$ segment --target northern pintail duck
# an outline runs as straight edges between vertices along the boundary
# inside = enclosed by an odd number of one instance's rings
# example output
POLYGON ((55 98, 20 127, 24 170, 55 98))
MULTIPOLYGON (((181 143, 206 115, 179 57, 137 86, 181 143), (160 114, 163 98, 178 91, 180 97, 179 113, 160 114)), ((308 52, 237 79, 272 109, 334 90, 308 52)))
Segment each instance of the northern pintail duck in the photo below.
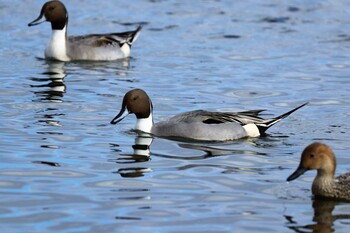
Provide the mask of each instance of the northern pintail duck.
POLYGON ((46 21, 51 22, 52 33, 51 38, 45 50, 45 58, 63 61, 80 60, 112 60, 130 57, 131 47, 132 43, 136 40, 141 30, 141 25, 135 31, 131 31, 119 33, 101 34, 92 34, 67 37, 68 14, 64 4, 59 1, 49 1, 44 4, 41 10, 39 17, 27 25, 30 26, 34 26, 46 21))
POLYGON ((197 140, 218 141, 224 141, 237 139, 245 137, 256 137, 262 135, 270 127, 306 104, 306 103, 292 110, 277 117, 268 119, 262 119, 259 115, 263 110, 255 110, 240 112, 213 112, 201 110, 192 111, 179 114, 165 121, 153 124, 153 107, 150 99, 146 92, 140 89, 133 89, 125 94, 120 112, 110 123, 115 124, 119 122, 130 113, 135 114, 137 119, 136 129, 148 133, 161 137, 168 137, 185 138, 197 140))
POLYGON ((330 147, 325 144, 315 142, 306 147, 302 153, 299 165, 295 172, 288 177, 286 181, 291 181, 297 178, 309 170, 317 170, 317 174, 313 182, 312 187, 312 192, 315 197, 323 197, 342 200, 346 200, 350 201, 350 172, 344 174, 334 178, 336 167, 336 159, 334 154, 330 147))

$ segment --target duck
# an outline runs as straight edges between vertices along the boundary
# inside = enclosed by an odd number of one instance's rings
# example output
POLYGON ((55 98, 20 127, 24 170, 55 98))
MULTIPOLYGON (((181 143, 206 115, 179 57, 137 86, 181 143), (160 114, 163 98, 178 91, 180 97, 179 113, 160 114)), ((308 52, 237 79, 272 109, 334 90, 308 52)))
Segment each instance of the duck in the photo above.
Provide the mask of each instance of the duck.
POLYGON ((265 110, 254 110, 239 112, 217 112, 202 110, 198 110, 181 113, 161 122, 153 123, 153 106, 150 98, 144 90, 136 88, 127 92, 124 96, 120 112, 112 119, 111 124, 116 124, 125 118, 128 114, 135 114, 137 120, 135 130, 151 134, 158 137, 186 139, 190 139, 202 141, 226 141, 238 139, 246 137, 257 137, 264 134, 267 129, 300 108, 307 104, 307 102, 292 110, 274 118, 266 119, 261 118, 259 114, 265 110))
POLYGON ((304 150, 301 155, 300 162, 298 167, 287 179, 287 181, 291 181, 296 179, 309 170, 317 170, 317 174, 312 184, 312 193, 315 198, 324 198, 338 200, 343 200, 350 201, 350 172, 335 177, 336 165, 336 158, 332 150, 328 145, 318 142, 314 142, 307 146, 304 150))
POLYGON ((84 60, 103 61, 107 61, 125 58, 130 56, 132 43, 136 41, 141 31, 142 27, 138 25, 137 30, 118 33, 102 34, 91 34, 75 36, 67 36, 68 17, 68 13, 64 4, 59 1, 47 1, 42 7, 39 17, 28 24, 29 27, 37 25, 47 21, 51 23, 52 33, 49 41, 45 50, 45 59, 64 61, 84 60))

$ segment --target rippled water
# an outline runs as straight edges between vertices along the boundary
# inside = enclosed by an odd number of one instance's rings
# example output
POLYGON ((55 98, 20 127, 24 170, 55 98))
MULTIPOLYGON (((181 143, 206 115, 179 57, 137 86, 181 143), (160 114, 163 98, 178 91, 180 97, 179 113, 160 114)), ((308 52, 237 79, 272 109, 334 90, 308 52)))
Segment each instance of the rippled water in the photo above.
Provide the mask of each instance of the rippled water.
POLYGON ((308 143, 317 140, 330 144, 338 157, 338 172, 349 170, 350 64, 350 35, 349 20, 350 6, 348 1, 237 1, 224 0, 212 1, 103 1, 98 3, 90 0, 65 2, 70 14, 69 34, 97 33, 130 30, 141 24, 145 27, 138 41, 134 44, 132 58, 111 62, 49 62, 41 59, 50 33, 49 23, 30 28, 26 24, 36 18, 44 1, 5 1, 0 2, 1 27, 0 68, 1 153, 0 174, 0 224, 3 232, 267 232, 312 232, 321 229, 325 232, 347 232, 349 228, 350 204, 312 200, 310 188, 315 172, 309 172, 300 179, 288 184, 285 180, 298 165, 300 153, 308 143), (198 109, 235 111, 253 109, 269 109, 266 113, 277 115, 307 101, 311 103, 270 129, 265 137, 221 143, 178 142, 159 138, 146 138, 130 131, 136 121, 131 116, 116 126, 108 124, 119 110, 124 93, 135 87, 145 89, 151 97, 155 108, 154 117, 159 121, 180 112, 198 109))

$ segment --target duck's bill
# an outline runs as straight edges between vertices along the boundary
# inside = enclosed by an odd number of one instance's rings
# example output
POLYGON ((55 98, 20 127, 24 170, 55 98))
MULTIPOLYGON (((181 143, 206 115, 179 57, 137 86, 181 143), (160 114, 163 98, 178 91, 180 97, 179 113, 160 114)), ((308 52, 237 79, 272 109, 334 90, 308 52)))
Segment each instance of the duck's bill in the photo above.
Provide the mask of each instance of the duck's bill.
POLYGON ((290 175, 287 179, 287 181, 291 181, 294 180, 305 173, 308 170, 304 168, 305 167, 299 166, 295 172, 290 175))
POLYGON ((129 113, 129 111, 124 107, 123 107, 116 117, 109 123, 114 124, 116 124, 125 118, 129 113))
POLYGON ((34 26, 40 24, 47 21, 46 20, 46 19, 43 14, 40 14, 38 18, 28 24, 28 26, 34 26))

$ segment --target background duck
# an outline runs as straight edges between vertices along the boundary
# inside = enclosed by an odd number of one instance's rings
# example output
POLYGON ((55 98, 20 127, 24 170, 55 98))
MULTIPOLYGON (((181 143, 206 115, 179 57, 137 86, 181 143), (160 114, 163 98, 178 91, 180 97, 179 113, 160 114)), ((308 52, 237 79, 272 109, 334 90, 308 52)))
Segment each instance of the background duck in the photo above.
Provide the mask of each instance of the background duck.
POLYGON ((323 197, 335 199, 346 200, 350 201, 350 172, 339 176, 335 178, 336 162, 336 158, 333 152, 330 147, 324 144, 318 142, 314 142, 305 148, 301 156, 300 163, 296 171, 287 178, 287 181, 291 181, 297 178, 309 170, 317 170, 317 174, 313 182, 312 187, 312 192, 314 196, 319 197, 323 197))
POLYGON ((67 36, 68 17, 68 13, 64 4, 59 1, 49 1, 44 4, 41 10, 39 17, 27 25, 30 26, 34 26, 47 21, 51 23, 52 33, 51 37, 45 51, 45 58, 50 59, 63 61, 80 60, 114 60, 129 57, 131 52, 131 46, 133 42, 135 42, 139 35, 142 28, 140 25, 136 30, 118 33, 102 34, 92 34, 77 36, 67 36))

